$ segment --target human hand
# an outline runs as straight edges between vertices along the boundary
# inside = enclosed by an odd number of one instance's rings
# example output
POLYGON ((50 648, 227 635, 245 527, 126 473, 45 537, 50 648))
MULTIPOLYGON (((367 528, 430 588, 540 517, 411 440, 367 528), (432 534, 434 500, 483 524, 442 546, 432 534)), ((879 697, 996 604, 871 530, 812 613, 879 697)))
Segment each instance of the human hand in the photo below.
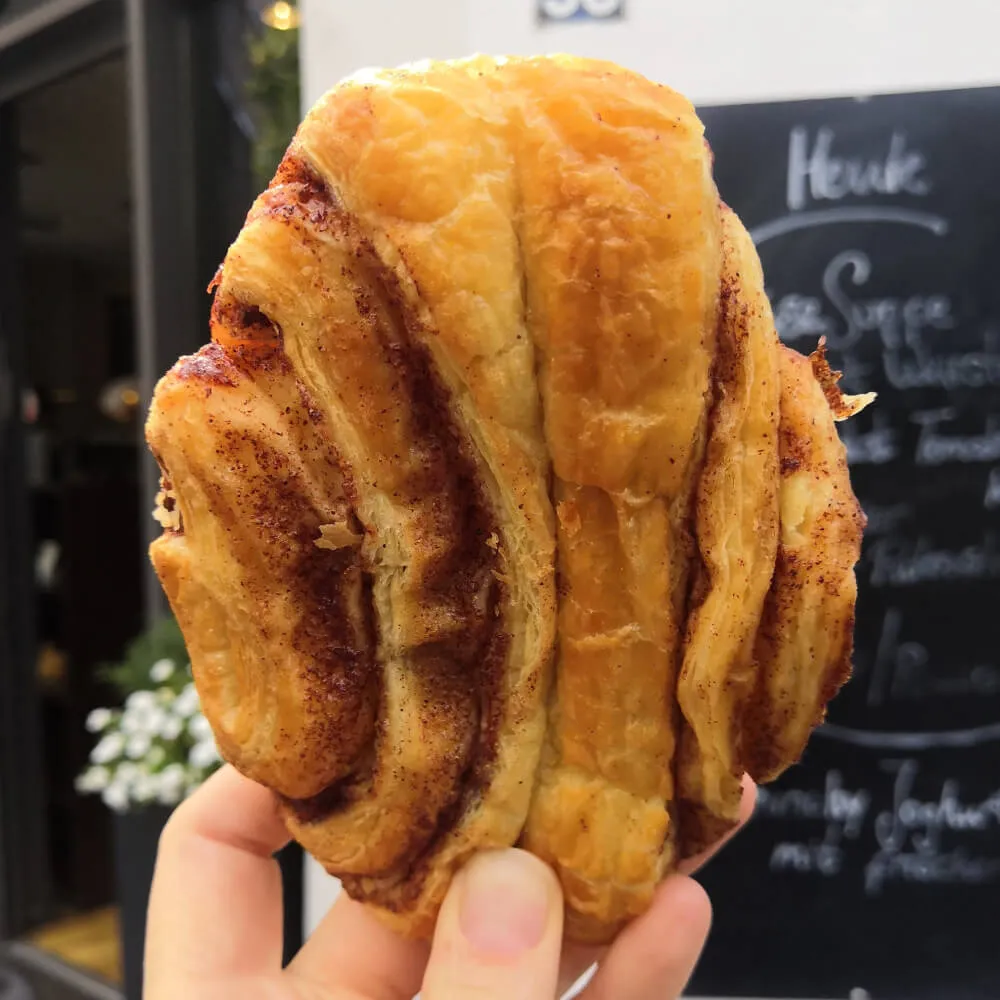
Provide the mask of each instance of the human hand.
MULTIPOLYGON (((456 878, 441 911, 432 945, 404 940, 380 924, 368 910, 342 894, 291 964, 282 971, 282 910, 280 872, 272 856, 289 840, 272 795, 226 766, 175 812, 162 836, 150 901, 146 948, 144 1000, 409 1000, 420 990, 423 1000, 508 999, 551 1000, 572 984, 595 960, 601 964, 581 997, 590 1000, 670 1000, 680 994, 692 972, 709 930, 711 907, 703 889, 686 874, 671 875, 662 883, 648 912, 631 924, 607 951, 562 944, 562 897, 555 875, 535 857, 517 850, 490 852, 476 857, 456 878)), ((748 780, 744 786, 743 822, 752 812, 755 790, 748 780)), ((688 874, 717 849, 685 865, 688 874)))

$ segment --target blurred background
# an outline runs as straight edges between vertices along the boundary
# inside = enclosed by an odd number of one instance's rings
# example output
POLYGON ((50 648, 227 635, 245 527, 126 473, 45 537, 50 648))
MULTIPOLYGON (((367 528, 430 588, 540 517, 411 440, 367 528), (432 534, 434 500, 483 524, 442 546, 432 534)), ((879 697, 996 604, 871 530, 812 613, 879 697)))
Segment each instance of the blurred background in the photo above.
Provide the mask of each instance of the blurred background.
MULTIPOLYGON (((171 808, 219 763, 191 688, 185 651, 145 559, 156 480, 139 433, 154 379, 207 338, 208 284, 256 193, 267 183, 303 112, 329 87, 357 68, 479 53, 570 52, 615 60, 687 93, 703 112, 722 195, 742 216, 758 242, 781 335, 805 351, 825 333, 850 391, 879 390, 882 404, 846 431, 854 478, 871 523, 862 566, 856 678, 799 766, 763 797, 755 824, 704 876, 716 902, 716 929, 693 990, 701 996, 876 1000, 995 1000, 1000 996, 1000 625, 1000 114, 1000 9, 993 0, 843 0, 839 3, 617 0, 0 0, 0 949, 0 998, 140 997, 143 914, 156 837, 171 808)), ((293 851, 282 857, 290 903, 286 945, 291 951, 337 893, 336 883, 293 851)))
POLYGON ((204 291, 256 192, 268 181, 299 120, 299 14, 293 4, 255 0, 200 2, 100 0, 13 0, 0 4, 0 484, 0 730, 0 937, 15 944, 12 971, 44 996, 116 994, 129 978, 129 996, 137 996, 143 913, 153 844, 171 806, 215 765, 200 744, 198 703, 179 697, 188 683, 183 645, 169 621, 145 558, 155 478, 140 441, 141 419, 152 384, 176 356, 206 340, 209 299, 204 291), (120 718, 116 710, 128 700, 134 711, 120 718))

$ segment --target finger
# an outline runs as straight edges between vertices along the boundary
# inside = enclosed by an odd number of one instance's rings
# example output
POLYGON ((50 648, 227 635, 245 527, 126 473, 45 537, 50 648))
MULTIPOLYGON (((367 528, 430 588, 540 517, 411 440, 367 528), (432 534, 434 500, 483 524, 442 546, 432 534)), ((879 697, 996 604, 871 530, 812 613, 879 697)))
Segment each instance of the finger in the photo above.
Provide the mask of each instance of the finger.
POLYGON ((232 974, 246 975, 279 970, 282 956, 282 907, 280 869, 271 856, 289 840, 272 793, 242 777, 230 767, 224 767, 174 812, 161 836, 149 905, 146 948, 147 1000, 183 996, 183 984, 232 974))
POLYGON ((556 989, 563 924, 563 901, 556 876, 543 862, 525 852, 513 849, 485 853, 477 857, 456 877, 442 907, 421 994, 423 1000, 453 1000, 458 997, 474 997, 478 1000, 552 1000, 556 989))
POLYGON ((686 876, 672 874, 658 889, 651 908, 622 932, 599 966, 593 978, 581 995, 581 1000, 674 1000, 681 995, 693 972, 705 943, 711 923, 711 908, 707 895, 698 883, 686 876))
POLYGON ((752 816, 756 804, 757 792, 757 787, 749 775, 744 775, 742 782, 742 795, 737 825, 718 841, 703 852, 685 859, 678 866, 678 872, 682 874, 691 874, 697 871, 724 847, 749 821, 752 816))
POLYGON ((326 988, 334 986, 374 1000, 410 1000, 419 991, 430 947, 425 943, 403 939, 382 924, 367 908, 352 900, 343 891, 288 968, 291 975, 326 988))

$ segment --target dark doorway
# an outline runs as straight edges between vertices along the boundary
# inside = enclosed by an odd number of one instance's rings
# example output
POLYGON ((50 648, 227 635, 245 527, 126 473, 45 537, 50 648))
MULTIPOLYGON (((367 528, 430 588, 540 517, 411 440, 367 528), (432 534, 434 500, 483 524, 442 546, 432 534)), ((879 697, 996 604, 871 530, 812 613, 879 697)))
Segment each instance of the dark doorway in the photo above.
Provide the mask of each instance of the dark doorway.
MULTIPOLYGON (((208 281, 240 226, 256 188, 252 152, 263 143, 258 120, 270 121, 266 97, 276 67, 284 74, 292 40, 270 52, 266 69, 248 47, 261 36, 261 4, 252 0, 0 0, 0 952, 32 957, 32 975, 49 976, 57 964, 79 983, 78 968, 115 981, 118 959, 111 815, 97 796, 78 796, 74 784, 92 745, 84 723, 90 708, 113 703, 114 695, 99 684, 97 666, 121 656, 127 643, 164 608, 145 556, 156 471, 141 441, 141 421, 154 381, 179 355, 196 349, 207 337, 208 281), (256 87, 247 85, 256 64, 256 87)), ((301 936, 301 877, 287 879, 290 946, 301 936)))
POLYGON ((99 665, 116 657, 143 625, 143 549, 140 527, 139 418, 132 281, 127 93, 124 58, 115 56, 24 95, 14 102, 19 166, 19 262, 23 359, 21 400, 31 526, 32 611, 36 634, 35 680, 39 696, 46 855, 50 891, 48 920, 32 934, 41 945, 77 962, 68 941, 84 941, 91 967, 111 979, 117 976, 117 936, 114 916, 109 813, 98 799, 78 796, 73 781, 85 765, 90 742, 85 726, 86 713, 109 698, 96 679, 99 665))

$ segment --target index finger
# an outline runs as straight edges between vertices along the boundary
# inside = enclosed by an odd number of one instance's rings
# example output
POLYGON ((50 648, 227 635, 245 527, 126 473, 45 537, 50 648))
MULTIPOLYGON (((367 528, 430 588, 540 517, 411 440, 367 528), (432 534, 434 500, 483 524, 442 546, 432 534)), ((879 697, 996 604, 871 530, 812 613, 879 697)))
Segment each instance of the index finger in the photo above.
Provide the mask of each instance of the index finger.
POLYGON ((231 976, 255 975, 280 971, 282 954, 282 893, 279 867, 272 855, 290 840, 272 794, 225 766, 174 812, 161 837, 150 899, 147 927, 145 994, 147 1000, 172 1000, 185 994, 184 985, 231 976))

